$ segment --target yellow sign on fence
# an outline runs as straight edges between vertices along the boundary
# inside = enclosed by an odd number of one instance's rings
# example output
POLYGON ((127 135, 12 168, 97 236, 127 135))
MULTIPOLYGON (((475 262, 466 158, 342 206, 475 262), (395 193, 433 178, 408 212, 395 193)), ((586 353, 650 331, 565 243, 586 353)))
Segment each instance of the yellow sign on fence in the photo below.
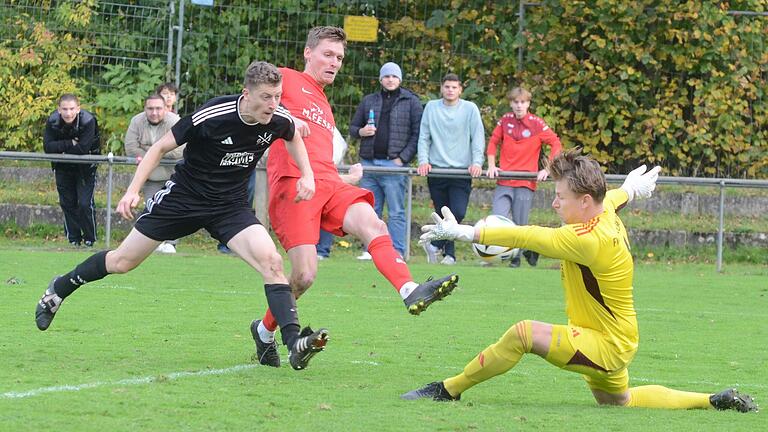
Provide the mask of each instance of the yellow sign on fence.
POLYGON ((344 21, 344 29, 347 35, 348 41, 367 42, 377 42, 378 23, 378 19, 374 17, 364 16, 345 16, 344 21))

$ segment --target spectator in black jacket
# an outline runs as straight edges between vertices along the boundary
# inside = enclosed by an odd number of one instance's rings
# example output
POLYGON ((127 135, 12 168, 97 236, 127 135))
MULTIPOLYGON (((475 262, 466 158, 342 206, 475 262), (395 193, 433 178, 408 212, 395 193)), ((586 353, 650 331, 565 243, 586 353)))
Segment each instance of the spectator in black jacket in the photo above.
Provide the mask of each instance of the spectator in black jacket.
MULTIPOLYGON (((361 139, 359 154, 362 166, 400 167, 408 164, 416 155, 421 119, 423 110, 419 97, 410 91, 401 87, 402 75, 401 69, 396 63, 388 62, 381 67, 380 72, 381 91, 366 95, 358 106, 350 124, 350 136, 361 139)), ((364 170, 359 186, 374 192, 376 213, 382 218, 384 202, 388 208, 388 217, 387 226, 395 248, 401 255, 405 256, 406 234, 406 225, 404 205, 407 188, 407 179, 405 175, 393 174, 371 173, 364 170)), ((357 259, 371 259, 369 253, 365 252, 357 259)))
MULTIPOLYGON (((84 245, 91 248, 96 240, 96 229, 94 203, 94 191, 96 175, 96 164, 83 164, 55 162, 51 164, 54 171, 60 205, 64 214, 64 228, 68 241, 74 246, 84 245)), ((92 113, 81 109, 78 98, 72 94, 64 94, 59 98, 57 110, 48 117, 44 134, 44 149, 46 153, 84 155, 100 153, 100 141, 97 120, 92 113)))

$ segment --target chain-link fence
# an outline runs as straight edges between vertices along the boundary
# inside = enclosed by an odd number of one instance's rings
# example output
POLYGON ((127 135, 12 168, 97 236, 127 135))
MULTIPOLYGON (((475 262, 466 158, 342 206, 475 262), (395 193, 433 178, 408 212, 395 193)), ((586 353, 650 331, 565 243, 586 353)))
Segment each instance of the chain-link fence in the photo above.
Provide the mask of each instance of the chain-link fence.
MULTIPOLYGON (((73 35, 78 43, 88 43, 86 60, 73 73, 92 86, 109 88, 111 84, 103 80, 104 67, 108 65, 118 65, 133 70, 138 69, 139 65, 157 59, 170 63, 169 41, 171 36, 172 14, 173 5, 177 0, 116 2, 102 1, 94 2, 89 25, 85 28, 75 25, 62 11, 61 7, 71 7, 74 2, 58 1, 26 1, 2 0, 0 4, 0 18, 11 17, 24 18, 28 16, 36 21, 45 23, 49 31, 57 33, 68 33, 73 35)), ((19 44, 12 26, 0 28, 0 41, 7 43, 12 47, 19 44)))
MULTIPOLYGON (((599 22, 573 22, 573 47, 536 46, 536 41, 547 39, 546 20, 566 7, 564 1, 448 4, 443 1, 375 0, 274 1, 216 0, 213 7, 193 5, 189 0, 68 1, 38 0, 0 0, 0 18, 26 15, 44 22, 52 32, 73 34, 87 47, 85 60, 72 72, 86 83, 86 104, 99 104, 93 94, 115 88, 114 75, 105 76, 112 65, 133 71, 153 61, 166 65, 166 79, 180 81, 179 113, 187 114, 211 97, 240 91, 243 69, 256 58, 280 65, 303 69, 302 53, 308 28, 318 25, 343 26, 345 16, 374 16, 380 21, 377 42, 349 42, 343 69, 335 85, 326 88, 339 129, 345 134, 353 111, 364 95, 378 89, 378 71, 383 62, 396 61, 404 70, 403 84, 425 100, 439 97, 439 80, 446 72, 456 72, 466 81, 463 98, 477 102, 488 128, 509 108, 503 93, 520 79, 528 86, 550 90, 537 94, 532 107, 571 145, 582 145, 614 171, 624 170, 624 165, 653 155, 636 150, 646 142, 668 156, 670 168, 684 175, 711 175, 748 177, 763 171, 768 159, 768 132, 764 124, 768 102, 761 84, 768 81, 765 41, 754 36, 768 13, 745 9, 766 7, 765 2, 735 1, 726 4, 735 9, 726 13, 733 19, 711 33, 724 33, 729 40, 721 52, 712 52, 713 71, 700 66, 709 60, 697 58, 699 66, 692 78, 684 63, 702 49, 709 34, 696 34, 697 19, 672 6, 642 7, 655 2, 617 2, 615 20, 622 20, 622 8, 639 9, 645 15, 664 15, 655 22, 654 37, 673 32, 685 50, 664 52, 663 44, 656 44, 650 60, 638 53, 651 41, 630 40, 638 35, 615 30, 592 32, 599 22), (617 96, 616 80, 597 79, 581 81, 572 76, 595 73, 589 67, 611 69, 611 75, 626 74, 627 92, 617 96), (632 58, 632 51, 614 52, 615 58, 602 59, 587 50, 601 44, 637 44, 638 58, 632 58), (63 12, 81 5, 90 7, 89 24, 81 27, 63 12), (563 56, 562 65, 577 63, 580 69, 559 77, 547 56, 563 56), (740 78, 718 82, 717 74, 732 66, 740 70, 745 63, 753 67, 740 78), (667 61, 660 67, 645 71, 646 61, 667 61), (723 133, 732 131, 736 144, 729 146, 723 133), (710 95, 734 93, 740 97, 718 99, 710 95), (641 74, 646 84, 627 87, 641 74), (606 98, 626 98, 604 108, 606 98), (626 157, 609 151, 618 147, 626 148, 626 157), (754 166, 749 173, 743 167, 743 160, 754 166), (733 90, 758 85, 756 91, 733 90), (484 38, 484 30, 491 30, 495 37, 484 38), (551 84, 558 81, 570 83, 562 87, 551 84), (492 29, 488 22, 504 23, 492 29), (504 59, 502 71, 494 69, 504 59), (735 100, 726 110, 722 105, 735 100)), ((19 44, 12 26, 0 26, 0 44, 19 44)), ((124 133, 114 121, 113 135, 124 133)))

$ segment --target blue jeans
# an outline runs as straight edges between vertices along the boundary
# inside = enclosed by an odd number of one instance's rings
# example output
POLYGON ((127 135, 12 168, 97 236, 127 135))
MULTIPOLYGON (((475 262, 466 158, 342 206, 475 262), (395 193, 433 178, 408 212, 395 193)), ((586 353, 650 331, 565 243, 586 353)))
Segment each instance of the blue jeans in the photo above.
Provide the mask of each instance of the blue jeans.
MULTIPOLYGON (((405 256, 406 234, 406 224, 404 204, 407 186, 407 179, 406 175, 393 174, 369 173, 364 171, 363 176, 358 186, 373 192, 375 200, 374 210, 381 219, 385 201, 388 211, 387 228, 392 239, 394 248, 403 256, 405 256)), ((376 159, 371 160, 361 159, 363 167, 367 166, 388 167, 400 167, 390 160, 376 159)))
POLYGON ((332 245, 334 239, 334 235, 326 231, 321 229, 319 241, 316 246, 316 254, 328 258, 330 255, 332 245))

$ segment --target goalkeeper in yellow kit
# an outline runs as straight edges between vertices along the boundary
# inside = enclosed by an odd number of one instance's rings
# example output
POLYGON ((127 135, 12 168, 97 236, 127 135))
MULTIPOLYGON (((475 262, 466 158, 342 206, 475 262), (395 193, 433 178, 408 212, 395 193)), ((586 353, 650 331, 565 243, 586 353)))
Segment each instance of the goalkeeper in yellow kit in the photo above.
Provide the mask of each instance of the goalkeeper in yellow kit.
POLYGON ((430 398, 440 401, 458 400, 463 392, 477 384, 509 370, 527 353, 534 353, 557 367, 581 374, 599 404, 657 408, 700 408, 733 409, 743 412, 756 411, 757 407, 752 398, 733 389, 728 389, 716 394, 683 392, 656 385, 629 388, 628 367, 637 352, 639 336, 636 315, 633 304, 633 263, 626 230, 616 212, 633 199, 651 197, 661 167, 656 167, 646 172, 645 165, 632 171, 619 189, 606 191, 605 177, 597 162, 575 150, 560 153, 550 164, 549 171, 555 182, 555 196, 552 206, 565 224, 558 228, 531 226, 474 228, 468 225, 459 225, 448 208, 442 208, 443 218, 434 213, 435 225, 425 225, 421 241, 452 239, 528 249, 550 257, 561 259, 561 269, 566 301, 567 326, 527 320, 516 323, 494 344, 486 348, 471 361, 460 374, 402 395, 404 399, 430 398))

